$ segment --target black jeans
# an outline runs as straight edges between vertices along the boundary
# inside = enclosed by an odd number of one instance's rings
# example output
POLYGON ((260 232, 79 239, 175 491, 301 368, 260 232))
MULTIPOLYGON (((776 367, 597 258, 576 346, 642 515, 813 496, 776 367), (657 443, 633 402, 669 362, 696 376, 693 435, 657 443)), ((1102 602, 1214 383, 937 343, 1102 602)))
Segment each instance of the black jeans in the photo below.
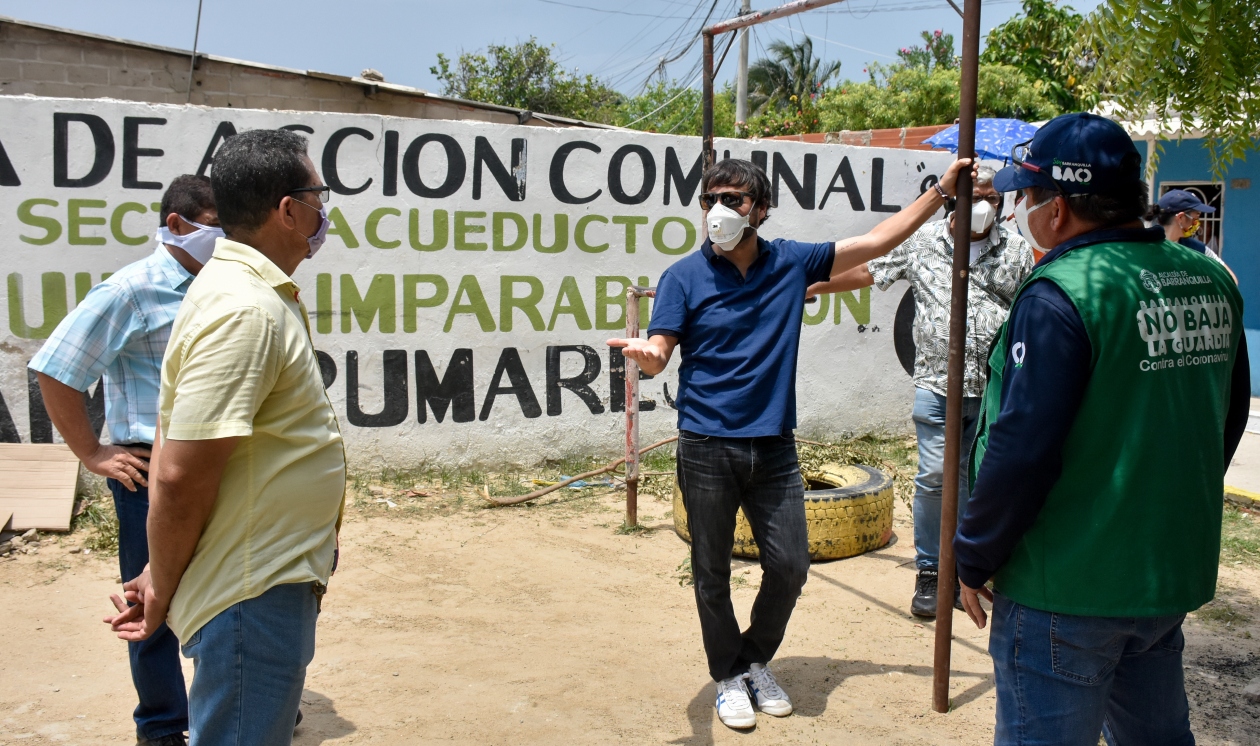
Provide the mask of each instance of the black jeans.
POLYGON ((794 437, 725 438, 680 431, 677 453, 677 472, 687 514, 692 543, 691 554, 695 593, 710 674, 715 681, 746 673, 751 663, 768 663, 781 643, 792 611, 809 574, 809 555, 803 490, 794 437), (730 598, 730 576, 736 512, 742 506, 758 545, 763 576, 747 630, 741 633, 730 598))

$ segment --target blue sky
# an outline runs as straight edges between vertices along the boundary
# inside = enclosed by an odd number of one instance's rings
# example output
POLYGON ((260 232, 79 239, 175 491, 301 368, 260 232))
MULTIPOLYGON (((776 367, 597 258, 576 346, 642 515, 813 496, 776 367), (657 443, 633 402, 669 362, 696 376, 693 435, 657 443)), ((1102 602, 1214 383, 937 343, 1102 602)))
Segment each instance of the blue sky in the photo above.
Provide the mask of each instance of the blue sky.
MULTIPOLYGON (((387 80, 439 92, 441 87, 429 71, 440 51, 452 57, 495 43, 515 43, 533 36, 546 43, 554 43, 565 66, 598 75, 625 93, 635 94, 654 73, 662 57, 682 56, 665 66, 665 76, 691 83, 698 72, 699 44, 687 45, 712 7, 714 20, 734 15, 739 0, 640 0, 634 4, 599 0, 459 0, 440 2, 393 0, 204 0, 199 49, 208 53, 283 66, 352 75, 369 66, 382 71, 387 80)), ((812 35, 817 55, 842 61, 841 76, 860 80, 869 61, 892 61, 898 48, 918 43, 920 31, 941 28, 961 39, 961 19, 945 0, 852 0, 757 28, 749 57, 754 61, 773 40, 812 35)), ((179 48, 192 48, 197 0, 0 0, 0 15, 179 48)), ((1020 0, 987 0, 982 18, 984 32, 1020 11, 1020 0)), ((1082 13, 1092 10, 1100 0, 1081 0, 1071 4, 1082 13)), ((719 74, 730 78, 735 66, 734 49, 719 74)), ((781 3, 753 1, 753 9, 764 9, 781 3)))

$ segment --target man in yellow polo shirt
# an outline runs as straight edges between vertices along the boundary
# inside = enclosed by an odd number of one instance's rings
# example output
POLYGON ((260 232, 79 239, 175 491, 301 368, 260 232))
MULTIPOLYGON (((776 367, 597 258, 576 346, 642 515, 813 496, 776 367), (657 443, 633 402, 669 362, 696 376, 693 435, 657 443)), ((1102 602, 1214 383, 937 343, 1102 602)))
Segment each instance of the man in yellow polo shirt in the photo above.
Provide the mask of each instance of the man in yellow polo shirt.
POLYGON ((306 139, 285 130, 254 130, 227 139, 215 157, 211 181, 226 237, 191 287, 175 321, 163 365, 159 409, 161 445, 155 444, 149 519, 150 569, 124 587, 127 600, 137 604, 109 621, 123 639, 143 639, 165 619, 196 666, 188 700, 192 746, 290 744, 307 667, 314 654, 316 615, 333 563, 346 474, 342 437, 323 386, 305 309, 291 274, 321 247, 329 225, 323 205, 329 196, 306 152, 306 139))

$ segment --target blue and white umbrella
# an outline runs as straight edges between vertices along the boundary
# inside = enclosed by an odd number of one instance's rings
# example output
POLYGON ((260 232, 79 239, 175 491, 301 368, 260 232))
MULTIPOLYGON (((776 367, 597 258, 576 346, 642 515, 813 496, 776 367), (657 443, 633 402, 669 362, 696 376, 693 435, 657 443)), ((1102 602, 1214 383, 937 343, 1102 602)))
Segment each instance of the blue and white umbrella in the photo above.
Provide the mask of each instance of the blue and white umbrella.
MULTIPOLYGON (((1013 147, 1031 139, 1038 129, 1037 125, 1027 123, 1017 119, 977 118, 976 123, 975 149, 979 158, 1004 161, 1008 161, 1013 147)), ((956 153, 958 149, 959 128, 956 124, 923 141, 935 148, 945 149, 956 153)))

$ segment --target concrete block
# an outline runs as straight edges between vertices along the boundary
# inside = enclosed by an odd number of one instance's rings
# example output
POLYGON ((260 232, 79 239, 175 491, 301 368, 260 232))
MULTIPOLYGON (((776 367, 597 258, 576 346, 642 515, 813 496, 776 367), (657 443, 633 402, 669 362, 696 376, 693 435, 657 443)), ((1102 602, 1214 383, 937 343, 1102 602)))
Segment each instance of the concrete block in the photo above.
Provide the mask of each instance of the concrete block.
POLYGON ((21 64, 18 60, 0 59, 0 81, 16 81, 21 79, 21 64))
MULTIPOLYGON (((38 44, 18 42, 7 42, 4 46, 4 51, 3 53, 6 58, 33 61, 38 60, 38 44)), ((7 25, 6 28, 14 28, 7 25)))
POLYGON ((229 89, 233 94, 246 95, 269 95, 271 91, 271 79, 264 76, 248 74, 238 70, 231 75, 229 89))
POLYGON ((83 85, 60 82, 48 82, 35 82, 30 92, 38 96, 76 98, 85 98, 89 97, 83 85))
POLYGON ((245 95, 243 105, 245 108, 274 110, 292 108, 284 104, 289 100, 282 97, 267 95, 245 95))
POLYGON ((109 71, 106 67, 90 66, 80 64, 71 66, 67 68, 67 75, 69 83, 107 85, 109 82, 109 71))
POLYGON ((354 102, 348 101, 344 99, 323 99, 319 101, 319 111, 328 112, 353 113, 357 111, 354 102))
POLYGON ((143 69, 121 68, 120 69, 110 69, 110 84, 115 86, 124 87, 148 87, 151 83, 150 71, 143 69))
POLYGON ((230 105, 231 96, 227 93, 223 92, 218 92, 202 91, 199 93, 195 93, 193 97, 194 103, 200 103, 207 106, 225 108, 230 105))
POLYGON ((102 66, 109 68, 119 68, 126 67, 126 56, 124 52, 116 47, 101 45, 91 45, 83 48, 83 64, 102 66))
POLYGON ((66 82, 66 65, 55 63, 31 61, 23 61, 22 66, 22 79, 34 82, 66 82))
POLYGON ((68 64, 82 64, 83 60, 82 47, 65 43, 50 43, 40 45, 38 51, 39 59, 43 61, 58 62, 68 64))

